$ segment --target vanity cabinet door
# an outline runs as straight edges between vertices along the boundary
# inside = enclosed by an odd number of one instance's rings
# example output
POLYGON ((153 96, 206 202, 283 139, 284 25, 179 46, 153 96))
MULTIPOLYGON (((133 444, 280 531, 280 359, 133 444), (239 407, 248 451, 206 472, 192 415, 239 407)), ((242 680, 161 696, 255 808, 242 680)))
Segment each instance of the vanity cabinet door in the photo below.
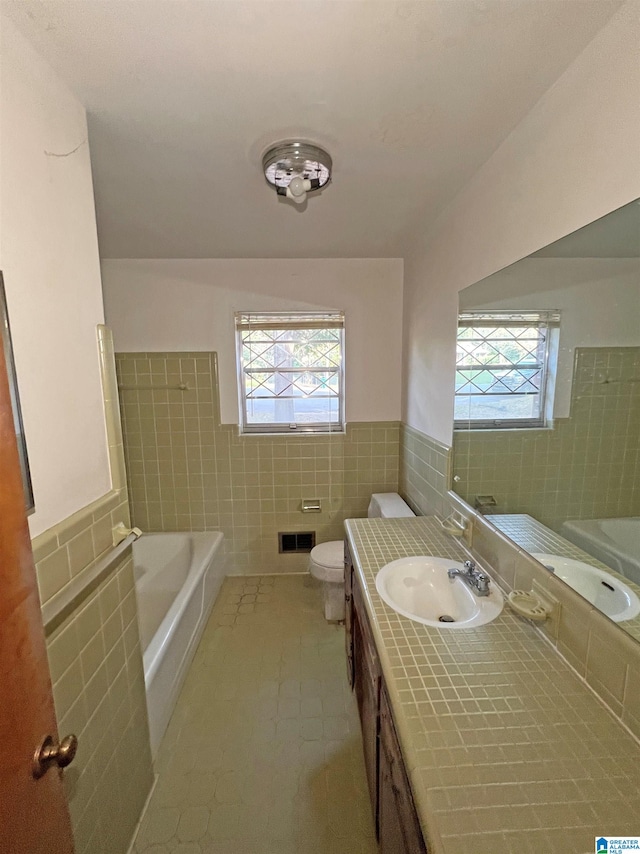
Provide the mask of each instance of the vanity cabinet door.
POLYGON ((382 686, 380 698, 379 775, 378 812, 378 822, 380 854, 427 854, 422 834, 392 717, 386 690, 382 686))
POLYGON ((378 764, 379 702, 381 677, 377 654, 364 608, 360 586, 356 582, 353 589, 354 605, 353 636, 354 640, 354 680, 362 731, 364 759, 368 784, 374 817, 377 827, 377 801, 378 795, 377 772, 378 764))
POLYGON ((386 750, 382 746, 380 750, 379 773, 378 829, 379 847, 380 854, 409 854, 410 849, 406 849, 402 825, 391 772, 391 761, 386 750))
POLYGON ((377 835, 380 845, 380 854, 427 854, 403 761, 383 680, 378 656, 365 606, 362 589, 354 571, 348 547, 345 542, 346 648, 349 679, 356 695, 361 725, 365 766, 377 835))
POLYGON ((344 571, 345 585, 345 643, 347 670, 348 681, 351 688, 354 688, 354 654, 353 631, 353 611, 354 607, 353 598, 354 568, 349 548, 345 539, 344 548, 344 559, 345 567, 344 571))

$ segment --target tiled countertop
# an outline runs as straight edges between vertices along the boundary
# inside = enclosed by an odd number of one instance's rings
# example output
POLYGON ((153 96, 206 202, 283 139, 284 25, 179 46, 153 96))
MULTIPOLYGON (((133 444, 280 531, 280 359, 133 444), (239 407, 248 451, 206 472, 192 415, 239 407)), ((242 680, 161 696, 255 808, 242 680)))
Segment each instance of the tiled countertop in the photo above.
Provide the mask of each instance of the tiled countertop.
MULTIPOLYGON (((559 555, 583 562, 606 571, 629 587, 640 597, 640 586, 619 573, 527 514, 492 514, 486 518, 525 551, 559 555)), ((640 615, 618 625, 640 642, 640 615)))
POLYGON ((531 624, 515 615, 507 606, 494 622, 467 631, 430 628, 400 616, 381 600, 375 588, 375 575, 383 565, 402 556, 424 554, 460 560, 466 557, 457 542, 443 533, 437 520, 430 517, 390 520, 348 520, 345 525, 356 569, 365 590, 365 598, 414 795, 430 854, 586 854, 593 851, 595 836, 640 835, 640 746, 531 624))

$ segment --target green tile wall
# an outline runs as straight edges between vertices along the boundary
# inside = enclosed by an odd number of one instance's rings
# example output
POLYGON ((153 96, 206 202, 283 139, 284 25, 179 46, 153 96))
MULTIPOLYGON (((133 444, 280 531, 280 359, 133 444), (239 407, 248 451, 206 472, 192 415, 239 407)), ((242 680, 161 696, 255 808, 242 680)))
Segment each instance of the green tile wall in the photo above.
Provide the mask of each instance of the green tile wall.
POLYGON ((218 423, 217 362, 214 353, 189 352, 181 353, 120 353, 116 355, 132 523, 147 531, 176 530, 221 530, 225 535, 232 573, 303 571, 307 567, 308 555, 278 555, 278 532, 315 530, 317 542, 343 538, 343 519, 365 516, 372 491, 398 491, 399 422, 360 422, 349 424, 345 435, 283 436, 239 436, 237 425, 218 423), (322 513, 301 513, 302 498, 320 498, 322 513), (175 388, 182 384, 190 387, 185 392, 175 388), (150 386, 172 386, 152 390, 150 386))
POLYGON ((565 519, 640 516, 640 348, 577 348, 575 358, 570 417, 556 420, 551 430, 528 430, 456 432, 454 440, 454 474, 461 479, 455 485, 456 491, 473 506, 476 495, 493 494, 500 513, 528 513, 556 531, 565 519))
MULTIPOLYGON (((79 737, 78 755, 64 777, 77 854, 124 854, 127 850, 153 782, 142 655, 138 630, 132 559, 129 554, 93 592, 55 629, 45 627, 54 701, 61 734, 74 733, 79 737)), ((98 332, 104 404, 113 490, 34 538, 32 544, 41 601, 45 603, 89 570, 113 548, 112 530, 119 523, 129 524, 129 507, 124 479, 124 463, 112 336, 108 328, 100 324, 98 332)))
POLYGON ((142 655, 139 639, 132 558, 130 554, 68 618, 46 638, 55 705, 60 734, 75 733, 79 739, 78 756, 63 777, 73 828, 76 854, 126 854, 153 782, 142 655))
POLYGON ((449 515, 449 508, 446 494, 450 487, 451 449, 427 435, 403 423, 400 435, 400 492, 418 515, 431 515, 436 514, 442 517, 449 515))

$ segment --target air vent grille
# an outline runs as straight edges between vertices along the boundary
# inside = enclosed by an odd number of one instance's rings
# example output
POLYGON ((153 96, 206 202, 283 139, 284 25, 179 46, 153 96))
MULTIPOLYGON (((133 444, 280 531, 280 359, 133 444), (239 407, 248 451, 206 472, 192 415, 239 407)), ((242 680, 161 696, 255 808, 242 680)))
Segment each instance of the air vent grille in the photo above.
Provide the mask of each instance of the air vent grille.
POLYGON ((279 540, 279 553, 308 553, 315 547, 315 531, 310 532, 292 532, 294 533, 279 532, 278 536, 279 540))

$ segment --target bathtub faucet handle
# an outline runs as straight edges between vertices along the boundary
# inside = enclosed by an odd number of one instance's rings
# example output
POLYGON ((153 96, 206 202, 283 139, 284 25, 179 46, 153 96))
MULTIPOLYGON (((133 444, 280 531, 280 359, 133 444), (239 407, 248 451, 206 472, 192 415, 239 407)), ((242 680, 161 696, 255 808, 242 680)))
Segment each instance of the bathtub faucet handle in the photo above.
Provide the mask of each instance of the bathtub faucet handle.
POLYGON ((129 536, 130 534, 134 534, 138 538, 143 535, 141 529, 134 527, 130 528, 125 525, 124 522, 119 522, 112 530, 114 547, 116 546, 129 536))

